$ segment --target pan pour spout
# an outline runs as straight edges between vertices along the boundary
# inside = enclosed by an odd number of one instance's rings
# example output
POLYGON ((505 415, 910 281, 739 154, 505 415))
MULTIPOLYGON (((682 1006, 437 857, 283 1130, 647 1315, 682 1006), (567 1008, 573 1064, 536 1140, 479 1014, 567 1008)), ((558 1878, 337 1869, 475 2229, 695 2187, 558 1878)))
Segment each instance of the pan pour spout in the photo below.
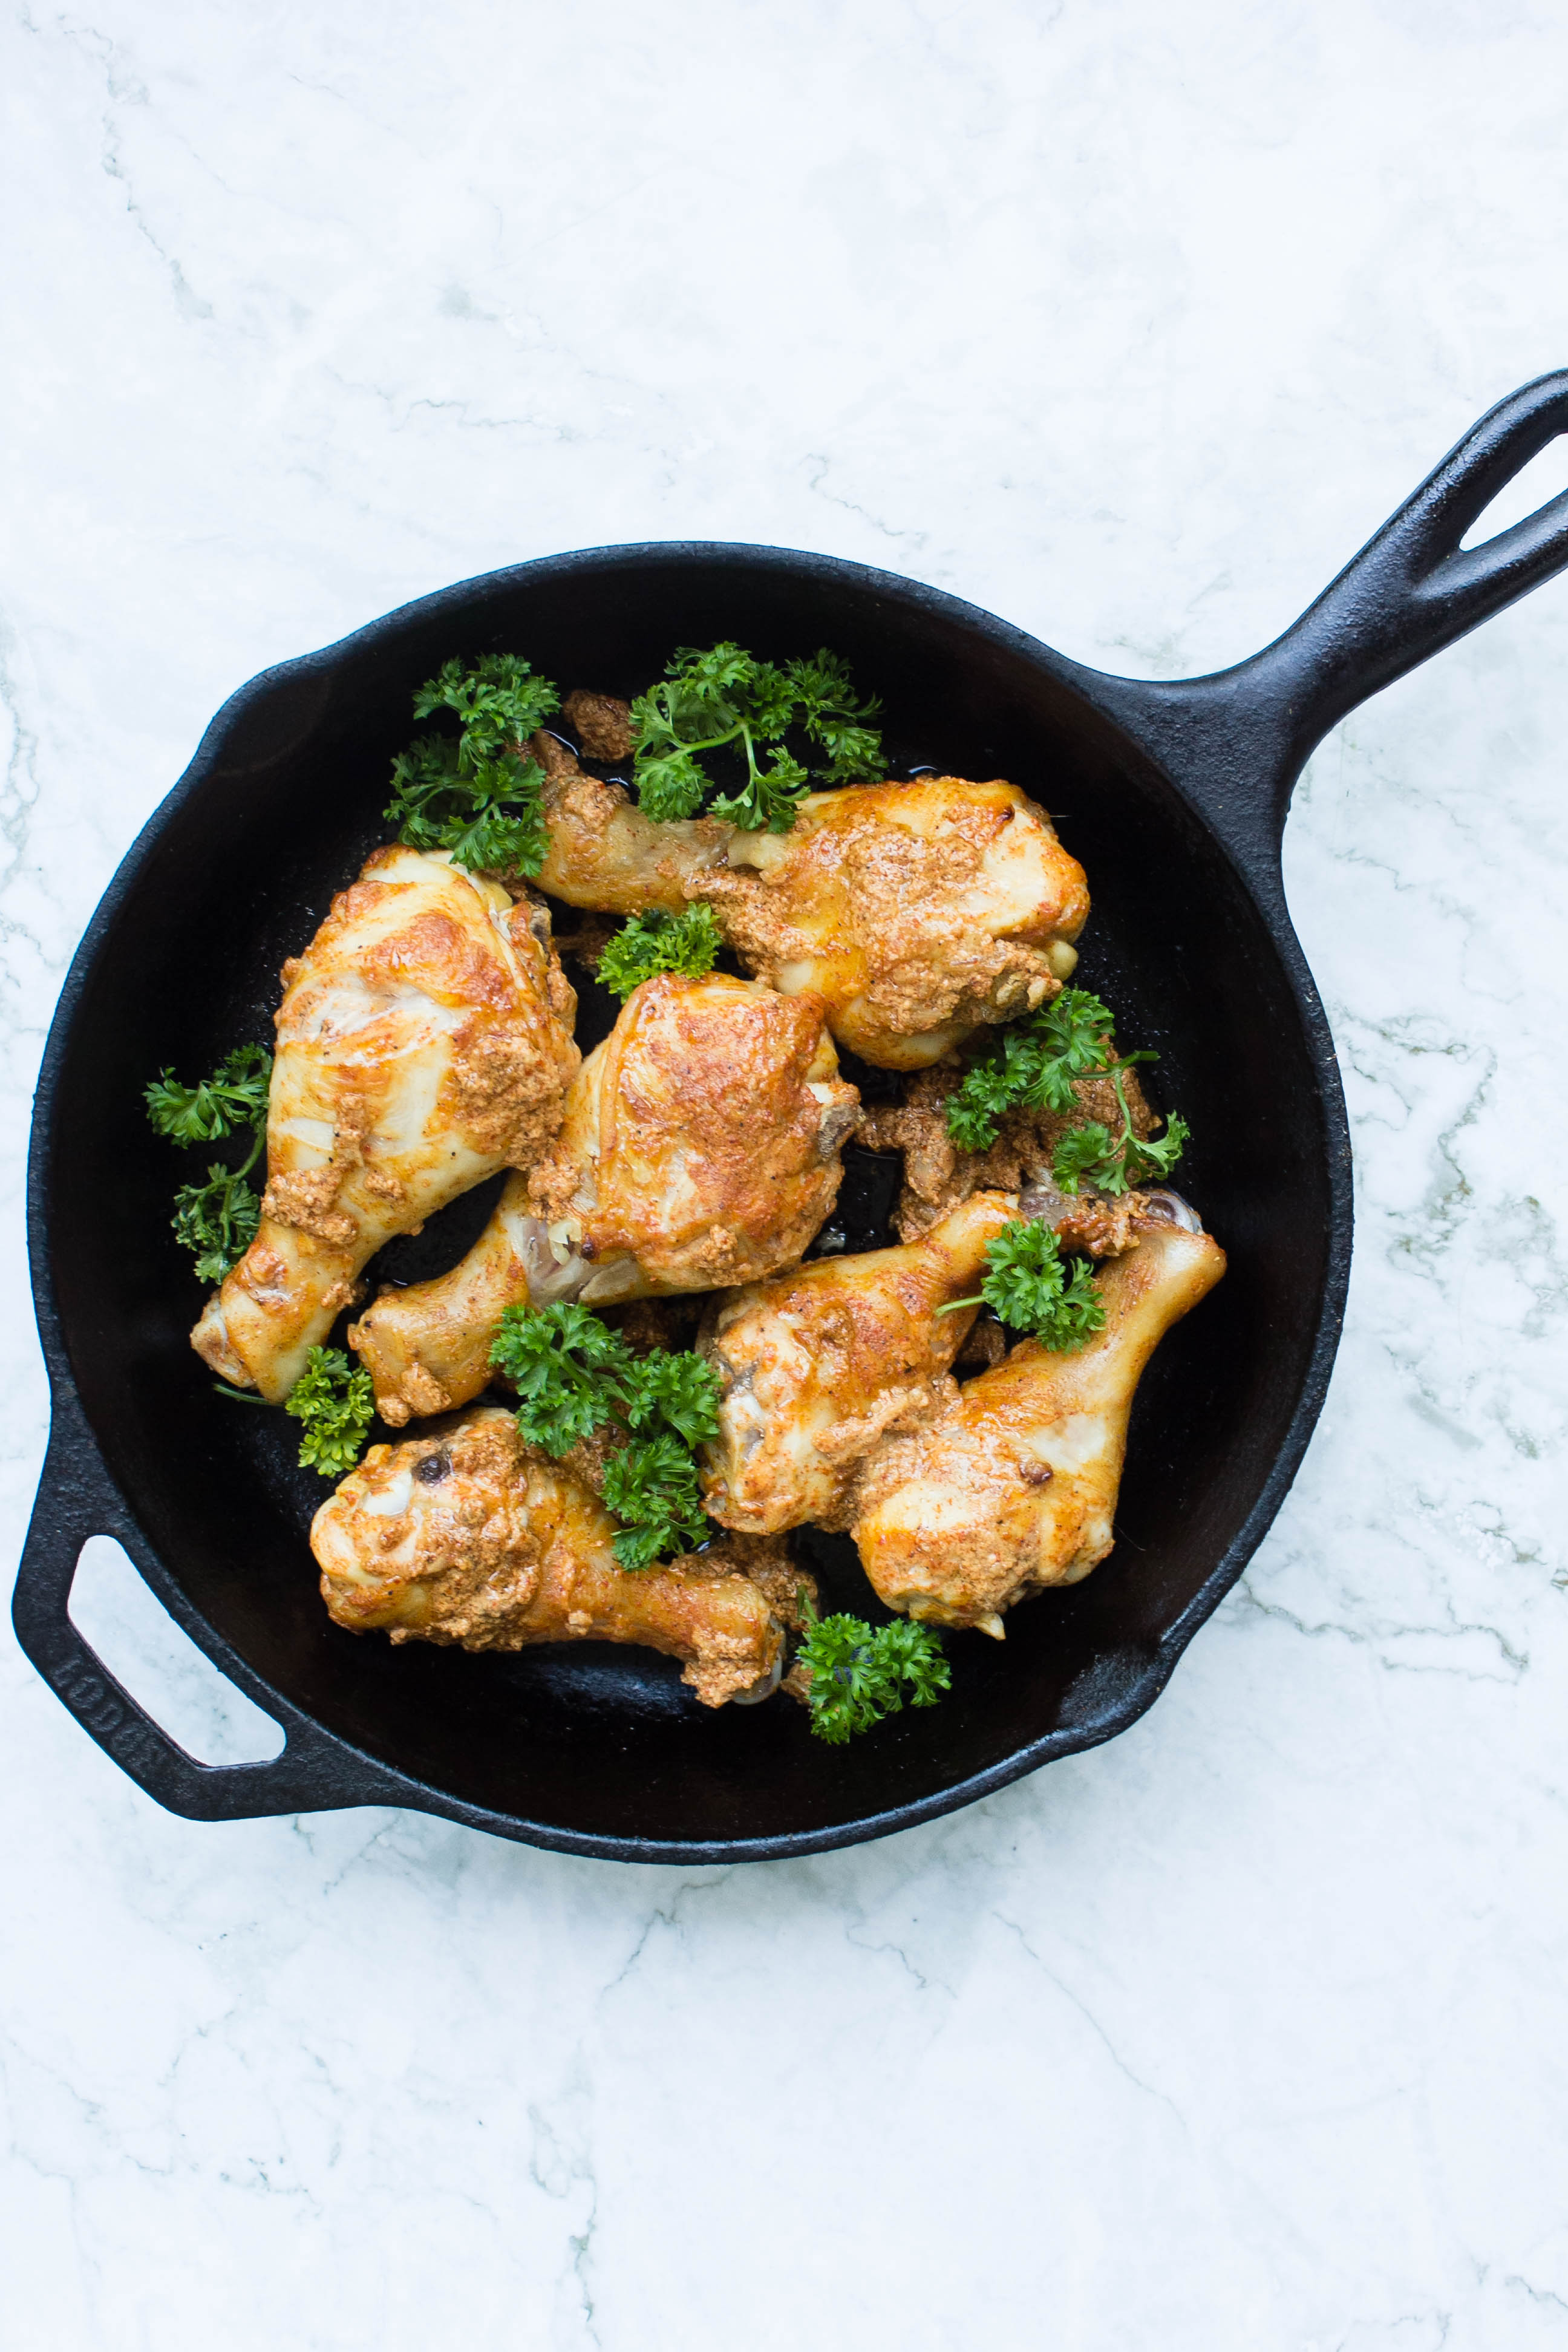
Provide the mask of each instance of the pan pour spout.
POLYGON ((1226 1269, 1226 1255, 1174 1195, 1164 1195, 1159 1211, 1132 1220, 1133 1247, 1107 1261, 1099 1279, 1106 1325, 1079 1353, 1053 1353, 1034 1339, 1020 1341, 1001 1364, 969 1381, 937 1417, 907 1433, 890 1433, 869 1457, 860 1476, 851 1530, 868 1576, 884 1603, 920 1619, 1003 1634, 1002 1613, 1032 1590, 1082 1580, 1110 1551, 1132 1397, 1144 1367, 1165 1332, 1217 1283, 1226 1269))

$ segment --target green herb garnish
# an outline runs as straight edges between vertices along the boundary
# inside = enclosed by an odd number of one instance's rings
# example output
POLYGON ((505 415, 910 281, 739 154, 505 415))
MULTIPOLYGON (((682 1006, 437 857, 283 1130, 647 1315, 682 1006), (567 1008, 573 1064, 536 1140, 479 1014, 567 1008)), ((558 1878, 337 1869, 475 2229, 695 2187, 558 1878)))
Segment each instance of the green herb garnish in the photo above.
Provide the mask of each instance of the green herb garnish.
POLYGON ((319 1346, 310 1349, 304 1370, 285 1401, 284 1410, 305 1424, 299 1453, 299 1465, 333 1479, 343 1476, 359 1461, 374 1412, 374 1394, 371 1373, 364 1368, 353 1368, 344 1351, 319 1346))
POLYGON ((621 1393, 618 1384, 636 1360, 623 1339, 590 1311, 574 1303, 561 1303, 537 1309, 513 1306, 505 1311, 490 1350, 490 1362, 513 1382, 519 1393, 518 1424, 524 1438, 557 1459, 616 1415, 621 1393))
POLYGON ((664 1557, 689 1552, 710 1538, 715 1530, 703 1510, 696 1463, 689 1446, 672 1430, 635 1441, 612 1455, 605 1465, 603 1491, 604 1504, 624 1525, 613 1540, 616 1556, 623 1569, 640 1570, 664 1557))
POLYGON ((529 664, 516 656, 487 655, 468 665, 454 657, 412 698, 416 719, 447 711, 458 719, 458 732, 423 735, 393 761, 394 797, 384 813, 403 843, 419 849, 448 851, 455 863, 471 871, 494 870, 538 876, 550 845, 542 812, 542 771, 527 749, 529 737, 559 708, 560 697, 552 682, 533 676, 529 664))
POLYGON ((1058 1189, 1074 1194, 1084 1181, 1113 1196, 1153 1180, 1163 1181, 1176 1166, 1191 1131, 1182 1118, 1173 1114, 1161 1139, 1145 1142, 1132 1133, 1131 1116, 1118 1073, 1114 1085, 1122 1117, 1121 1132, 1114 1137, 1102 1122, 1089 1122, 1061 1137, 1053 1156, 1053 1173, 1058 1189))
POLYGON ((145 1090, 148 1116, 156 1131, 184 1145, 221 1139, 247 1127, 265 1132, 272 1059, 266 1048, 254 1044, 242 1045, 228 1055, 211 1077, 190 1088, 175 1079, 167 1066, 145 1090))
POLYGON ((980 1152, 995 1141, 1002 1118, 1016 1107, 1063 1114, 1074 1108, 1074 1081, 1132 1062, 1156 1058, 1149 1053, 1117 1057, 1110 1044, 1115 1017, 1099 996, 1082 989, 1064 989, 1051 1003, 999 1033, 985 1047, 947 1104, 948 1130, 963 1150, 980 1152))
POLYGON ((809 1669, 811 1678, 807 1694, 813 1733, 832 1744, 843 1744, 905 1705, 903 1685, 910 1687, 910 1704, 918 1707, 932 1706, 951 1685, 951 1672, 937 1633, 921 1623, 901 1617, 876 1629, 860 1618, 842 1613, 819 1618, 804 1589, 798 1598, 809 1629, 795 1661, 809 1669))
POLYGON ((209 1164, 206 1183, 184 1185, 176 1190, 172 1224, 178 1243, 192 1253, 198 1279, 219 1285, 245 1255, 258 1231, 260 1198, 246 1180, 245 1171, 233 1171, 216 1161, 209 1164))
POLYGON ((1005 1325, 1039 1339, 1052 1352, 1075 1352, 1105 1326, 1106 1317, 1090 1266, 1085 1260, 1066 1261, 1056 1232, 1040 1219, 1011 1223, 986 1246, 987 1271, 977 1297, 949 1303, 937 1310, 940 1315, 988 1303, 1005 1325))
POLYGON ((658 909, 630 919, 605 946, 599 957, 597 977, 603 984, 624 1002, 643 981, 661 972, 673 972, 699 978, 711 970, 724 940, 710 906, 697 902, 678 917, 658 909))
POLYGON ((779 667, 761 661, 733 642, 724 641, 706 650, 682 646, 667 666, 666 678, 633 701, 631 710, 637 797, 643 811, 660 822, 695 816, 717 782, 699 762, 700 755, 733 747, 745 759, 746 781, 740 791, 710 799, 708 813, 746 830, 788 831, 812 781, 806 766, 789 752, 783 739, 793 725, 828 756, 817 778, 830 785, 876 779, 883 773, 881 735, 866 723, 880 709, 877 697, 856 698, 847 664, 826 649, 779 667), (757 755, 769 746, 765 766, 757 755))
POLYGON ((250 1129, 251 1150, 238 1168, 210 1162, 206 1183, 180 1186, 174 1196, 174 1230, 181 1244, 192 1252, 200 1279, 220 1283, 253 1241, 259 1222, 259 1197, 247 1181, 265 1142, 272 1056, 263 1046, 252 1044, 239 1046, 227 1055, 210 1078, 187 1087, 166 1066, 144 1092, 149 1119, 156 1131, 182 1146, 221 1140, 250 1129))
POLYGON ((1054 1154, 1053 1170, 1059 1189, 1075 1193, 1083 1180, 1113 1195, 1172 1171, 1191 1132, 1184 1120, 1173 1116, 1158 1142, 1145 1142, 1134 1135, 1121 1073, 1136 1064, 1159 1058, 1149 1050, 1119 1055, 1112 1045, 1113 1016, 1100 997, 1087 990, 1065 989, 1052 1003, 994 1036, 946 1103, 948 1131, 962 1149, 979 1153, 994 1143, 1004 1118, 1016 1108, 1064 1115, 1074 1108, 1076 1081, 1098 1076, 1110 1076, 1121 1114, 1121 1131, 1115 1137, 1102 1122, 1088 1122, 1062 1137, 1054 1154))
POLYGON ((718 1433, 719 1377, 697 1354, 657 1349, 640 1358, 595 1314, 574 1302, 536 1308, 514 1307, 505 1310, 489 1359, 519 1391, 518 1425, 524 1439, 558 1459, 599 1428, 617 1423, 631 1439, 610 1457, 605 1471, 604 1501, 623 1524, 614 1541, 616 1556, 624 1569, 644 1569, 660 1558, 691 1550, 715 1532, 702 1509, 693 1447, 718 1433))

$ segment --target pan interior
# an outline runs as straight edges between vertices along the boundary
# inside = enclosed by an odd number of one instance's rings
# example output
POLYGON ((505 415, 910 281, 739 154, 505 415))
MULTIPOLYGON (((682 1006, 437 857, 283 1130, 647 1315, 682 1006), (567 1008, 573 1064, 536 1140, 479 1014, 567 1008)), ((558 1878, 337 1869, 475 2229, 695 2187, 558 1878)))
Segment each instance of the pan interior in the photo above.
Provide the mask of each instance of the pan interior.
MULTIPOLYGON (((190 783, 160 817, 100 934, 58 1073, 44 1206, 63 1333, 89 1422, 153 1548, 211 1632, 294 1706, 432 1791, 548 1836, 679 1844, 829 1835, 1104 1735, 1172 1633, 1201 1609, 1288 1436, 1309 1360, 1325 1276, 1330 1209, 1321 1098, 1298 1005, 1268 927, 1224 855, 1156 769, 1020 637, 942 600, 805 558, 674 551, 529 567, 432 598, 264 685, 205 748, 190 783), (146 1125, 141 1090, 163 1065, 195 1077, 240 1040, 269 1037, 280 961, 300 947, 378 840, 390 756, 408 740, 410 689, 451 654, 514 649, 559 683, 631 692, 656 676, 673 647, 726 635, 777 658, 830 645, 884 700, 890 765, 1014 780, 1052 810, 1095 898, 1079 976, 1115 1007, 1121 1042, 1159 1050, 1150 1090, 1194 1130, 1179 1181, 1230 1254, 1228 1278, 1157 1352, 1137 1400, 1113 1555, 1083 1586, 1019 1606, 1004 1643, 952 1636, 952 1692, 938 1708, 898 1716, 846 1749, 823 1746, 790 1702, 705 1713, 658 1656, 593 1644, 485 1659, 341 1632, 322 1611, 305 1531, 326 1486, 293 1465, 294 1424, 217 1397, 186 1340, 203 1295, 169 1232, 171 1192, 196 1169, 146 1125)), ((455 1259, 489 1206, 489 1191, 452 1209, 396 1270, 405 1280, 455 1259)), ((869 1599, 848 1546, 806 1538, 837 1606, 869 1599)), ((874 1241, 889 1188, 861 1164, 854 1240, 874 1241)), ((585 1000, 583 1042, 602 1034, 610 1009, 585 1000)))

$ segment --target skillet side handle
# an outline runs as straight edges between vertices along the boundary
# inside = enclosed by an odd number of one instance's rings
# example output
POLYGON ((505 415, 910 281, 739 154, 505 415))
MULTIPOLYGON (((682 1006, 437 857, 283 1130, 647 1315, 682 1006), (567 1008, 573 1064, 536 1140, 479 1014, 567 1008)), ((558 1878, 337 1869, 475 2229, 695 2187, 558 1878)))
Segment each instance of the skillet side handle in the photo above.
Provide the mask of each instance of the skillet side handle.
POLYGON ((1096 677, 1090 690, 1146 740, 1260 879, 1278 873, 1279 844, 1294 783, 1316 744, 1356 706, 1568 565, 1568 492, 1561 493, 1523 520, 1467 551, 1461 539, 1512 478, 1568 425, 1568 369, 1542 376, 1507 397, 1483 416, 1290 628, 1267 648, 1234 668, 1191 680, 1154 683, 1096 677))
MULTIPOLYGON (((258 1683, 246 1692, 285 1729, 287 1746, 270 1760, 222 1767, 201 1765, 174 1742, 98 1658, 69 1619, 68 1599, 82 1547, 96 1533, 114 1537, 141 1569, 146 1546, 104 1464, 76 1399, 57 1392, 50 1440, 16 1577, 12 1615, 19 1644, 76 1721, 146 1793, 171 1812, 199 1821, 234 1820, 366 1804, 407 1802, 408 1793, 399 1781, 294 1713, 258 1683)), ((184 1629, 201 1644, 200 1623, 186 1622, 184 1629)), ((237 1681, 226 1662, 219 1670, 237 1681)))

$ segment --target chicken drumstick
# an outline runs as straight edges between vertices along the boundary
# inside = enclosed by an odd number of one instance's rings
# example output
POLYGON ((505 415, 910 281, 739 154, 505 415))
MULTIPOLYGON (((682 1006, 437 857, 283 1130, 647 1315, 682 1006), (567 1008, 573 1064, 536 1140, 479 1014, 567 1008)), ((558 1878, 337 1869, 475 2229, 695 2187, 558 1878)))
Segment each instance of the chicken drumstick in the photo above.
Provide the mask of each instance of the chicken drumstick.
POLYGON ((394 1641, 421 1640, 478 1650, 514 1651, 540 1643, 593 1639, 645 1645, 683 1660, 683 1677, 707 1706, 766 1696, 774 1687, 782 1660, 783 1629, 758 1584, 741 1572, 707 1572, 699 1559, 634 1572, 622 1570, 612 1549, 616 1525, 586 1485, 521 1439, 512 1413, 479 1408, 433 1434, 373 1449, 315 1516, 310 1538, 329 1612, 349 1631, 386 1630, 394 1641))
POLYGON ((1148 1360, 1165 1331, 1211 1290, 1225 1271, 1226 1255, 1174 1195, 1163 1194, 1132 1222, 1133 1248, 1110 1261, 1100 1280, 1106 1326, 1079 1353, 1054 1353, 1034 1339, 1019 1342, 1002 1363, 968 1382, 936 1418, 910 1433, 886 1435, 864 1465, 850 1528, 868 1579, 886 1605, 921 1619, 1002 1634, 1001 1612, 1034 1588, 1080 1580, 1110 1552, 1132 1395, 1148 1360))
POLYGON ((340 894, 309 948, 285 964, 268 1122, 268 1178, 257 1237, 209 1302, 191 1339, 212 1370, 278 1403, 289 1395, 312 1346, 323 1340, 371 1255, 502 1166, 532 1164, 552 1142, 580 1057, 569 1033, 576 1002, 552 949, 548 912, 453 866, 447 856, 393 846, 375 853, 353 887, 340 894))
POLYGON ((830 1212, 842 1177, 840 1148, 859 1117, 857 1091, 840 1079, 820 1000, 807 993, 786 999, 758 983, 714 973, 698 980, 663 973, 635 989, 608 1038, 588 1055, 571 1090, 557 1147, 527 1180, 513 1178, 475 1248, 447 1276, 403 1291, 384 1291, 349 1333, 374 1381, 379 1412, 393 1425, 468 1402, 486 1384, 493 1333, 508 1305, 578 1298, 588 1306, 755 1281, 799 1257, 830 1212))

